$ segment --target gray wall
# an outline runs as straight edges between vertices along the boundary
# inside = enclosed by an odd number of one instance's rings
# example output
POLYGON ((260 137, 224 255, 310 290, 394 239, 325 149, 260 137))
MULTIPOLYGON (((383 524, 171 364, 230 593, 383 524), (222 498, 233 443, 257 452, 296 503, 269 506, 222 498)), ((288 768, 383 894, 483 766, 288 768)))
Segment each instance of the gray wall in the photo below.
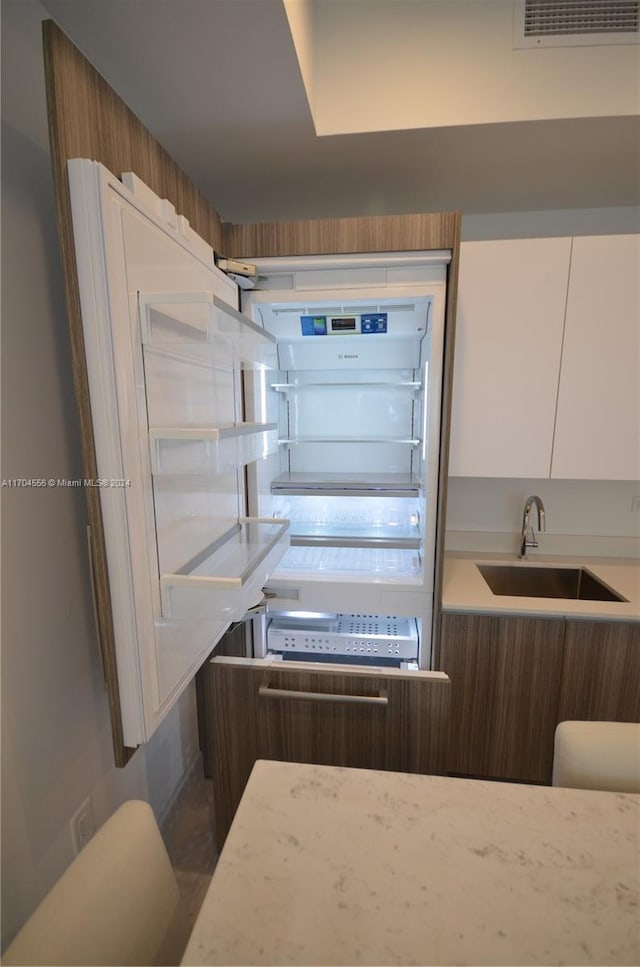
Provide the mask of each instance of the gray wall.
MULTIPOLYGON (((3 486, 2 662, 2 949, 74 856, 69 821, 85 798, 90 795, 97 827, 127 798, 145 798, 161 818, 198 751, 194 693, 191 687, 149 743, 138 751, 124 770, 114 769, 107 701, 101 675, 88 580, 84 496, 80 489, 14 488, 3 486)), ((36 0, 2 0, 2 478, 77 478, 82 476, 73 391, 48 144, 40 22, 48 14, 36 0)))
POLYGON ((576 236, 582 235, 631 234, 640 232, 640 207, 621 207, 578 209, 569 209, 553 211, 528 211, 462 215, 462 241, 477 241, 495 239, 576 236))

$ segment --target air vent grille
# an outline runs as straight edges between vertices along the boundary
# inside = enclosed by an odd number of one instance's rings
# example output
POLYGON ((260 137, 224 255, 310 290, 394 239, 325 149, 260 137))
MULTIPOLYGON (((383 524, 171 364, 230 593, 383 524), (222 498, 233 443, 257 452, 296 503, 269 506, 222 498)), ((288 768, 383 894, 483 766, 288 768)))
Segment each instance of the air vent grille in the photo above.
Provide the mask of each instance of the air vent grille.
POLYGON ((603 34, 638 33, 640 24, 640 0, 526 0, 524 16, 524 36, 528 38, 551 36, 564 36, 578 34, 603 34))
MULTIPOLYGON (((355 305, 331 306, 307 306, 304 314, 313 315, 323 315, 327 316, 345 314, 354 314, 359 315, 379 312, 396 313, 402 312, 413 313, 417 310, 415 303, 407 303, 394 305, 386 304, 355 305)), ((299 306, 295 311, 301 313, 299 306)), ((283 311, 279 309, 278 312, 283 311)))

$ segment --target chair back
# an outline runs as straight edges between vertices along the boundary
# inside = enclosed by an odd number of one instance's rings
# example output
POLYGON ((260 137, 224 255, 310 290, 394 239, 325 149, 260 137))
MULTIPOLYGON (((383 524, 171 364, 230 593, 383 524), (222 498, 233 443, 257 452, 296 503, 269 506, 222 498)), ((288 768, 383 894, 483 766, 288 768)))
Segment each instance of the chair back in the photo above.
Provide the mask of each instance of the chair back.
POLYGON ((624 722, 592 721, 563 721, 557 726, 555 735, 552 785, 557 786, 619 792, 640 793, 640 724, 624 722))
POLYGON ((1 957, 3 965, 119 965, 161 965, 179 964, 189 932, 174 873, 151 807, 143 801, 128 801, 121 806, 97 832, 46 896, 1 957))

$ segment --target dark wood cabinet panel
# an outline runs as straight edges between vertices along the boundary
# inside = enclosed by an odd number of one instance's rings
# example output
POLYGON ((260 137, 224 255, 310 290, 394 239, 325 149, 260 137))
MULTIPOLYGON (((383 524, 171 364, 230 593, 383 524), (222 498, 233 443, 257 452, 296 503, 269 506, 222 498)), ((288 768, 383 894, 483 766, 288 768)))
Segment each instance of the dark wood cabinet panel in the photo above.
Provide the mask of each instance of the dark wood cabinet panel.
POLYGON ((228 256, 241 258, 398 251, 453 249, 456 255, 461 216, 459 212, 423 213, 289 221, 265 223, 223 224, 224 250, 228 256))
POLYGON ((451 773, 537 782, 549 782, 551 777, 553 746, 563 653, 564 621, 560 619, 542 619, 525 617, 443 614, 439 666, 451 679, 452 691, 448 768, 451 773))
MULTIPOLYGON (((211 656, 209 656, 197 673, 195 679, 199 744, 202 757, 204 777, 212 779, 211 738, 213 727, 211 703, 208 699, 207 690, 207 672, 211 656)), ((240 622, 231 625, 216 645, 214 651, 215 656, 246 657, 249 644, 247 639, 250 634, 247 622, 240 622)))
POLYGON ((247 660, 214 658, 207 667, 207 690, 211 711, 211 747, 217 839, 219 848, 225 837, 254 763, 259 758, 407 772, 444 774, 449 703, 449 680, 443 676, 414 672, 396 676, 372 671, 300 668, 247 660))
POLYGON ((640 623, 622 622, 597 622, 567 620, 566 628, 563 669, 558 711, 558 721, 570 720, 632 721, 640 723, 640 623))

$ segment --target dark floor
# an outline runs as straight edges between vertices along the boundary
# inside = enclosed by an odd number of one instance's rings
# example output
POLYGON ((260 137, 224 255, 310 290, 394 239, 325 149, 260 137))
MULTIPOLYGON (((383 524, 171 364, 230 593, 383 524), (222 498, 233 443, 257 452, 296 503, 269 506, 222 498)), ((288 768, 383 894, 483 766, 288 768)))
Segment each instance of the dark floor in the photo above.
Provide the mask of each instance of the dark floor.
POLYGON ((212 782, 203 777, 202 767, 199 762, 180 792, 162 827, 162 833, 191 926, 195 921, 218 859, 213 834, 213 811, 212 782))

